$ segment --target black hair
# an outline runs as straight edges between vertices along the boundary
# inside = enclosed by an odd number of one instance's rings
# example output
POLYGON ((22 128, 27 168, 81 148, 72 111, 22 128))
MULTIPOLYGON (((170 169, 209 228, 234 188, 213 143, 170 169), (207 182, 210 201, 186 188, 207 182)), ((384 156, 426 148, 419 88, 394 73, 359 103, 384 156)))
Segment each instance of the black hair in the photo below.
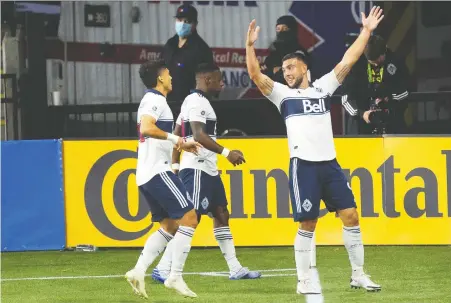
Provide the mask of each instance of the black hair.
POLYGON ((202 63, 198 65, 196 69, 196 75, 204 74, 205 73, 209 73, 217 71, 221 70, 220 69, 215 63, 202 63))
POLYGON ((380 56, 385 54, 386 52, 386 48, 387 48, 385 40, 380 36, 378 35, 375 35, 371 36, 366 46, 364 51, 365 57, 369 60, 373 61, 378 59, 380 56))
POLYGON ((156 87, 157 83, 157 79, 160 74, 161 71, 166 68, 166 66, 163 60, 160 60, 156 61, 149 61, 144 63, 140 66, 139 73, 141 79, 144 84, 148 89, 156 87))
POLYGON ((297 59, 303 62, 309 67, 308 57, 307 56, 304 51, 298 50, 298 51, 291 53, 290 53, 286 55, 282 58, 282 62, 283 62, 290 59, 297 59))

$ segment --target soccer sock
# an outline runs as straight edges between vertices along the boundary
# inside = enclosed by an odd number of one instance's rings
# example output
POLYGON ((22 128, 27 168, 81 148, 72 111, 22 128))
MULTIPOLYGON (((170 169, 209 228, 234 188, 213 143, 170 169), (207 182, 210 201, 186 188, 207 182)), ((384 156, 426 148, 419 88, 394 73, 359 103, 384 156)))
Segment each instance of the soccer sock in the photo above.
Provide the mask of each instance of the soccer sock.
POLYGON ((311 250, 312 238, 314 233, 307 231, 299 229, 295 238, 295 246, 294 244, 295 252, 295 259, 298 277, 298 280, 306 280, 309 276, 309 270, 310 264, 311 250))
POLYGON ((161 228, 153 233, 147 240, 135 267, 136 269, 145 273, 148 268, 164 249, 169 241, 174 237, 161 228))
POLYGON ((183 271, 184 265, 191 247, 192 238, 194 234, 195 229, 190 227, 180 226, 173 240, 174 241, 173 248, 172 258, 171 271, 170 276, 181 276, 183 271))
POLYGON ((236 253, 233 238, 229 227, 224 227, 214 228, 214 234, 223 255, 228 265, 230 272, 232 275, 238 272, 242 267, 236 256, 236 253))
POLYGON ((354 227, 343 227, 343 234, 344 244, 348 252, 349 257, 353 272, 353 275, 359 275, 363 273, 364 257, 364 249, 359 225, 354 227))
POLYGON ((165 251, 162 256, 158 265, 157 264, 157 268, 160 274, 163 278, 167 278, 169 275, 171 270, 172 258, 173 251, 174 247, 174 241, 170 241, 167 245, 165 251))
POLYGON ((311 243, 311 257, 310 266, 312 267, 316 267, 316 234, 314 231, 311 243))

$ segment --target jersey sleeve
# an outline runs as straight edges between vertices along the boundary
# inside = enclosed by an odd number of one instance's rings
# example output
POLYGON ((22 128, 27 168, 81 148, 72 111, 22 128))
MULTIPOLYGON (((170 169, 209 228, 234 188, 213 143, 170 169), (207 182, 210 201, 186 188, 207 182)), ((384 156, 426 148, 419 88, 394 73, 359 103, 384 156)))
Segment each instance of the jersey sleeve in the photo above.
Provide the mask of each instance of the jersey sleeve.
POLYGON ((206 119, 208 111, 207 103, 200 99, 193 99, 195 98, 191 99, 187 106, 187 112, 188 120, 191 122, 200 122, 206 124, 206 119))
POLYGON ((319 88, 325 93, 331 95, 337 90, 340 85, 333 69, 332 71, 322 77, 314 82, 313 85, 314 87, 319 88))
POLYGON ((156 120, 158 120, 163 112, 165 107, 165 103, 162 98, 158 96, 154 96, 150 95, 151 96, 145 96, 140 105, 139 109, 141 116, 144 115, 148 115, 152 117, 156 120))
POLYGON ((266 97, 273 103, 278 107, 279 107, 284 98, 288 97, 289 92, 289 88, 287 86, 277 82, 274 82, 274 86, 272 92, 267 96, 266 97))
POLYGON ((179 114, 177 120, 176 119, 176 124, 181 125, 182 125, 182 116, 183 115, 179 114))

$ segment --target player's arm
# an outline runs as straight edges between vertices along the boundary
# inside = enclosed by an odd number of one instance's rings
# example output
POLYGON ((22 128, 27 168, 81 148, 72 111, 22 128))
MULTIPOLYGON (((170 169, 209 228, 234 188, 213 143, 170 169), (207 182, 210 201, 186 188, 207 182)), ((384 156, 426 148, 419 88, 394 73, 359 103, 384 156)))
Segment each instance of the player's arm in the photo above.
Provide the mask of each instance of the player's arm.
POLYGON ((218 154, 222 154, 227 157, 229 151, 225 148, 212 139, 206 132, 206 124, 202 122, 196 121, 191 121, 190 124, 191 128, 193 132, 193 136, 194 140, 200 143, 205 148, 209 150, 218 154))
POLYGON ((140 132, 143 136, 148 137, 154 138, 155 139, 166 140, 170 141, 175 145, 177 145, 181 139, 180 137, 162 130, 156 125, 156 121, 157 121, 154 117, 150 115, 145 114, 141 117, 140 126, 140 132))
POLYGON ((352 67, 358 60, 362 55, 370 37, 372 32, 376 29, 378 25, 384 16, 382 14, 383 10, 379 7, 373 7, 367 18, 363 12, 361 13, 362 23, 363 28, 358 37, 345 53, 340 63, 338 63, 334 69, 334 72, 339 83, 341 84, 349 73, 352 67))
MULTIPOLYGON (((174 148, 172 155, 172 170, 177 174, 179 170, 180 166, 180 162, 181 152, 176 148, 174 148)), ((179 123, 176 123, 175 126, 173 133, 174 135, 178 136, 182 137, 181 126, 179 123)))
POLYGON ((207 121, 206 116, 208 109, 203 101, 191 101, 188 110, 188 117, 190 122, 190 126, 193 133, 193 137, 195 141, 199 142, 203 147, 211 151, 222 155, 228 159, 232 164, 237 165, 241 164, 245 162, 244 158, 241 153, 233 150, 231 151, 217 143, 216 141, 211 138, 206 129, 206 125, 207 121))
POLYGON ((194 140, 198 142, 205 148, 211 151, 222 155, 228 159, 234 166, 239 165, 246 162, 245 161, 244 157, 241 153, 234 150, 231 151, 219 144, 208 135, 206 129, 206 124, 202 122, 196 121, 190 121, 190 125, 193 132, 193 136, 194 140))
POLYGON ((258 33, 260 29, 256 24, 255 18, 250 24, 247 35, 246 48, 246 61, 248 73, 250 78, 255 84, 258 88, 265 96, 269 96, 273 90, 274 86, 274 81, 267 76, 261 72, 259 63, 256 56, 255 51, 254 44, 258 37, 258 33))
POLYGON ((195 142, 186 142, 179 136, 166 132, 162 130, 156 125, 156 118, 150 115, 145 114, 141 117, 140 124, 140 133, 145 137, 150 137, 155 139, 166 140, 170 141, 174 144, 176 149, 180 150, 183 149, 183 150, 197 154, 198 148, 201 147, 199 143, 195 142))

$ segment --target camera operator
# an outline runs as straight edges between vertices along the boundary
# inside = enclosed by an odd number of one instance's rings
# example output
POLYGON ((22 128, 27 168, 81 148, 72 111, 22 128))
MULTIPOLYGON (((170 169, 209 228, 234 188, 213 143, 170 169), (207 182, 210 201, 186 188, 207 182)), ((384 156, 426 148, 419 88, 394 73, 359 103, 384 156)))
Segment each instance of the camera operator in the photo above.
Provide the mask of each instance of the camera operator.
POLYGON ((387 48, 385 40, 381 36, 374 35, 370 39, 365 49, 364 54, 352 70, 344 84, 344 90, 346 94, 342 98, 342 103, 344 107, 351 116, 359 117, 358 121, 359 131, 360 134, 393 134, 405 132, 404 112, 407 107, 409 73, 403 61, 396 58, 393 52, 387 48))

